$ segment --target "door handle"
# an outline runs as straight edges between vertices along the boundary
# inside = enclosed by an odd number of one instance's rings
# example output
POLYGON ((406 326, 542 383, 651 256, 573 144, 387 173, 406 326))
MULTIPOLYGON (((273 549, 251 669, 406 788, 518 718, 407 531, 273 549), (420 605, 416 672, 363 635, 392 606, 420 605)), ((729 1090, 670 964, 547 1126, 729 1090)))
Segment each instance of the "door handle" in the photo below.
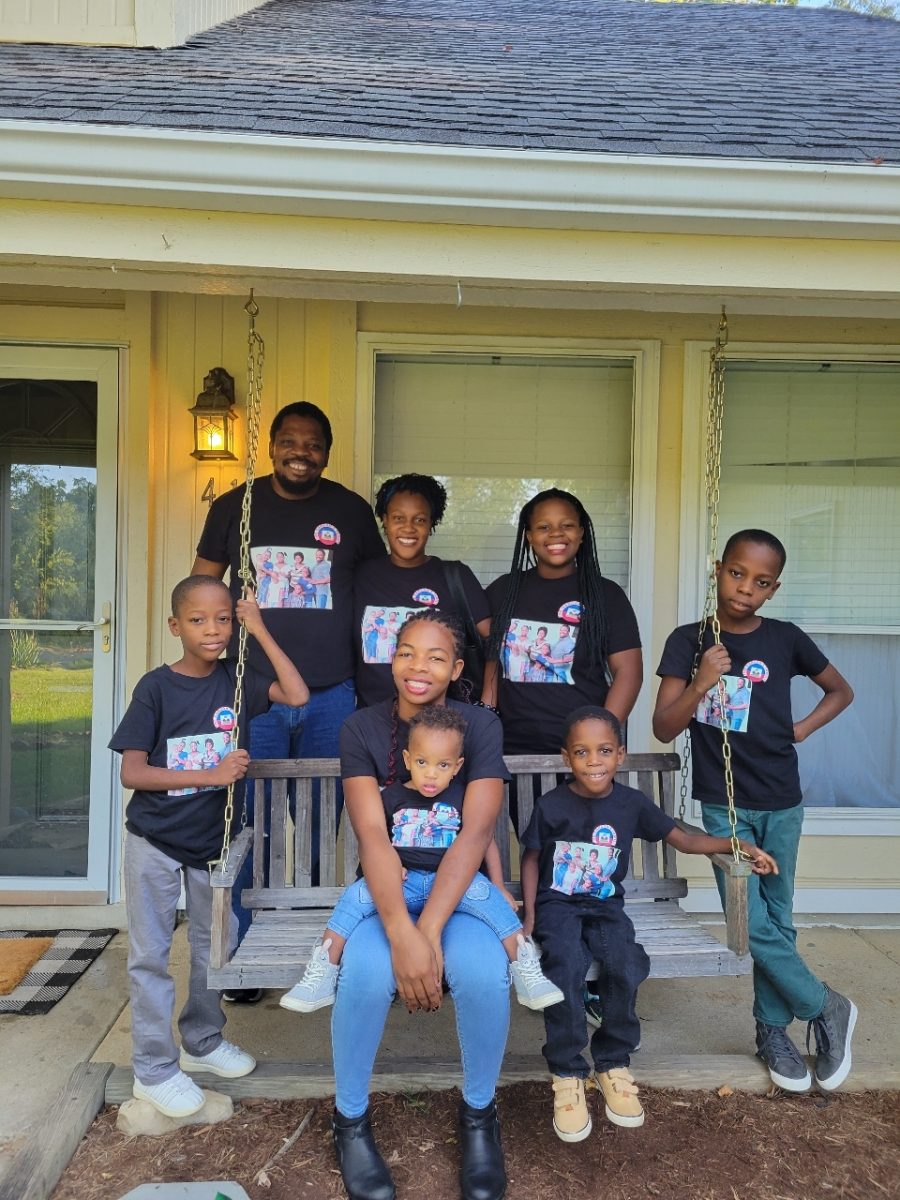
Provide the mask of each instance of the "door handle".
POLYGON ((105 653, 109 653, 111 649, 112 621, 112 606, 110 602, 104 602, 101 607, 101 616, 93 622, 83 624, 78 626, 78 632, 91 632, 97 630, 102 630, 101 650, 105 653))

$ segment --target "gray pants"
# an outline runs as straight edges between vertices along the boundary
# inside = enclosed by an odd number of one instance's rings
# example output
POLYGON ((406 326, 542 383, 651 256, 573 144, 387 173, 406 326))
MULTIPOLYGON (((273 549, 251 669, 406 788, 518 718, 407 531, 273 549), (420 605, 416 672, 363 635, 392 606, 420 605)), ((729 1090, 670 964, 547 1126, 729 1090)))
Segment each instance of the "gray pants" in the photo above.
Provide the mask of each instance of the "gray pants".
MULTIPOLYGON (((190 952, 189 996, 177 1022, 185 1051, 198 1056, 212 1052, 220 1044, 226 1019, 221 1006, 220 992, 207 986, 212 906, 212 890, 207 871, 181 865, 138 836, 126 832, 124 863, 129 942, 128 970, 132 1016, 133 1066, 136 1078, 146 1086, 158 1085, 179 1072, 178 1053, 172 1030, 176 991, 168 967, 183 873, 186 898, 190 952)), ((238 924, 232 915, 231 942, 236 945, 238 924)))

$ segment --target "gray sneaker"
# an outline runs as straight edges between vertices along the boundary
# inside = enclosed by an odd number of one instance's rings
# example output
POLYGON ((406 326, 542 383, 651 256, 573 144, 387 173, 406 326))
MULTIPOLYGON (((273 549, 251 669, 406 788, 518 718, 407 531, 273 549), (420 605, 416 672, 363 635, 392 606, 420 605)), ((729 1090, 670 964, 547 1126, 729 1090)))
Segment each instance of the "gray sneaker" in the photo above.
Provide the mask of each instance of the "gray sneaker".
POLYGON ((772 1081, 779 1087, 787 1091, 796 1092, 805 1091, 811 1087, 812 1081, 807 1065, 787 1033, 784 1027, 772 1026, 756 1021, 757 1055, 767 1066, 772 1081))
POLYGON ((826 1092, 836 1089, 846 1078, 851 1068, 851 1041, 858 1014, 857 1008, 853 1002, 841 994, 826 987, 826 999, 821 1013, 809 1022, 807 1033, 807 1048, 809 1048, 810 1034, 814 1035, 816 1044, 815 1077, 817 1085, 826 1092))

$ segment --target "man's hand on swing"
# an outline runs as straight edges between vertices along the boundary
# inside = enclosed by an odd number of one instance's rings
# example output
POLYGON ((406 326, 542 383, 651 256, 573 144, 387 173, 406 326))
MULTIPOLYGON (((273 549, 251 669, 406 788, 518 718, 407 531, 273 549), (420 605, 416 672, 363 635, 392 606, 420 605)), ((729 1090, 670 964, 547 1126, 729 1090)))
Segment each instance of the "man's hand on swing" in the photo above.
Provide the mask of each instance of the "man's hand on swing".
POLYGON ((739 844, 742 854, 751 862, 753 873, 761 875, 774 874, 780 874, 776 860, 769 854, 753 844, 742 840, 739 844))
POLYGON ((247 750, 239 748, 228 753, 216 767, 210 769, 210 782, 217 786, 225 786, 242 779, 246 776, 250 760, 249 754, 247 750))
POLYGON ((235 611, 236 617, 245 627, 249 633, 256 637, 261 629, 265 629, 259 605, 252 586, 245 586, 243 597, 236 602, 235 611))

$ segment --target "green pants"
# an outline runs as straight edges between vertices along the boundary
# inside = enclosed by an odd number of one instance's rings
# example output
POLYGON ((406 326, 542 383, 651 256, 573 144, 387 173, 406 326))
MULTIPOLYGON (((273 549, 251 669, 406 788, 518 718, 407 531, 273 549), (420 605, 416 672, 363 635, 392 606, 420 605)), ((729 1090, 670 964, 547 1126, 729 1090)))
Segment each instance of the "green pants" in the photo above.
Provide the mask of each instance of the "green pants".
MULTIPOLYGON (((807 1021, 820 1014, 825 1002, 825 986, 810 970, 796 949, 797 935, 792 918, 796 863, 803 818, 802 806, 770 812, 736 808, 738 837, 756 844, 774 857, 779 867, 780 874, 763 876, 751 875, 748 880, 748 916, 750 952, 753 960, 754 1017, 767 1025, 786 1027, 794 1018, 807 1021)), ((703 803, 702 808, 703 825, 709 835, 719 837, 730 837, 727 807, 703 803)), ((725 885, 723 873, 715 868, 716 881, 724 907, 725 885)))

